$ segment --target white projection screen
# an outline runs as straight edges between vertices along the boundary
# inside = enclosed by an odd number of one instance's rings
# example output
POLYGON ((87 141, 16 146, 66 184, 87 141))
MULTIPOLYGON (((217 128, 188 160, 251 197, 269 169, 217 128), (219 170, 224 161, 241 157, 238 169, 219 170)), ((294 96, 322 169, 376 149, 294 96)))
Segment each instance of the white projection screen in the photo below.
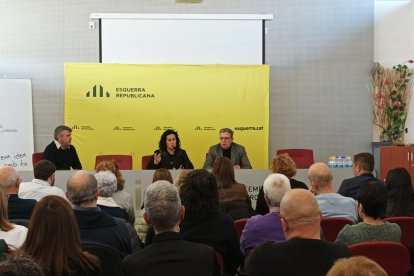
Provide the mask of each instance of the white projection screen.
POLYGON ((220 14, 216 15, 210 14, 91 14, 91 19, 99 18, 100 26, 100 63, 146 64, 234 64, 239 65, 264 64, 264 37, 265 33, 264 20, 272 19, 274 15, 264 14, 233 15, 220 14))

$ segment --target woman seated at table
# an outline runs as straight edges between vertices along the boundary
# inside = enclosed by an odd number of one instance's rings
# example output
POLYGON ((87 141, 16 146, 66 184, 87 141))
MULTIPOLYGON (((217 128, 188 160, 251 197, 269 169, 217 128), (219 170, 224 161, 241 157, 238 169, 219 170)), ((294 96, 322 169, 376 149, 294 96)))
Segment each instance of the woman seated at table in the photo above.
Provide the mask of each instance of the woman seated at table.
POLYGON ((361 242, 378 241, 401 242, 401 231, 399 226, 394 223, 384 222, 382 219, 386 211, 387 201, 387 191, 384 183, 380 181, 370 181, 362 184, 359 189, 357 194, 358 210, 359 215, 362 219, 362 222, 354 225, 346 225, 339 233, 336 242, 344 244, 348 246, 361 242))
POLYGON ((181 148, 180 140, 177 132, 171 129, 169 129, 163 133, 159 142, 159 149, 155 151, 153 156, 145 169, 156 169, 160 168, 171 169, 193 169, 194 167, 187 155, 186 151, 181 148))

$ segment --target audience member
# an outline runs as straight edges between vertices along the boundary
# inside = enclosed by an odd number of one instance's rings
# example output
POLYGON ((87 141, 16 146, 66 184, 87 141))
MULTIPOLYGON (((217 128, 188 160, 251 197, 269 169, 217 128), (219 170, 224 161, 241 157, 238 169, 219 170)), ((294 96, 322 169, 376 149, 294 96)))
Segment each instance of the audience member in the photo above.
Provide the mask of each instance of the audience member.
POLYGON ((111 246, 126 255, 131 254, 133 250, 132 241, 133 237, 130 233, 126 222, 124 220, 117 218, 111 216, 97 206, 98 191, 96 178, 91 174, 85 171, 78 171, 71 176, 68 180, 66 193, 67 197, 74 206, 73 211, 80 229, 81 240, 89 240, 105 244, 111 246))
POLYGON ((348 179, 343 180, 338 191, 338 193, 346 197, 351 197, 356 199, 357 193, 360 187, 363 182, 372 181, 378 180, 372 173, 374 169, 374 156, 370 153, 359 153, 354 156, 353 170, 355 177, 348 179))
POLYGON ((364 256, 355 256, 348 258, 343 258, 336 261, 332 268, 328 271, 327 276, 389 276, 386 272, 382 267, 372 260, 364 256))
MULTIPOLYGON (((296 164, 292 158, 287 154, 280 154, 273 158, 272 162, 272 166, 271 168, 273 173, 277 173, 282 174, 289 178, 290 184, 291 189, 301 188, 304 189, 308 189, 307 185, 300 181, 293 179, 297 171, 296 164)), ((264 199, 263 187, 260 187, 257 199, 256 206, 256 213, 263 215, 267 214, 269 212, 269 208, 264 199)))
POLYGON ((343 196, 334 192, 332 183, 333 179, 333 175, 328 167, 325 163, 315 163, 309 168, 308 173, 308 178, 312 187, 311 190, 315 195, 322 213, 322 217, 342 217, 350 220, 355 224, 358 220, 358 216, 357 205, 356 201, 352 198, 343 196))
POLYGON ((156 169, 160 168, 173 169, 193 169, 194 167, 187 155, 186 151, 182 149, 179 137, 177 132, 171 129, 167 129, 162 135, 159 142, 159 149, 155 151, 153 156, 147 165, 146 169, 156 169))
POLYGON ((212 169, 214 161, 218 157, 222 156, 226 157, 230 159, 235 169, 253 169, 248 158, 245 148, 241 145, 233 142, 234 138, 233 137, 234 131, 228 128, 224 128, 219 131, 219 144, 214 145, 210 147, 203 167, 205 169, 212 169))
POLYGON ((348 246, 361 242, 376 241, 380 241, 401 242, 401 231, 399 226, 394 223, 385 222, 381 219, 385 214, 387 203, 387 191, 383 182, 378 180, 376 181, 371 181, 363 183, 360 187, 357 195, 359 215, 363 221, 355 225, 346 225, 339 233, 336 242, 344 244, 348 246))
POLYGON ((127 212, 116 204, 116 203, 112 198, 112 194, 116 191, 117 187, 117 178, 112 172, 108 171, 102 171, 95 174, 95 177, 97 181, 98 189, 98 195, 97 206, 104 211, 110 215, 115 217, 120 218, 128 222, 129 218, 127 212))
MULTIPOLYGON (((142 241, 146 241, 146 238, 149 226, 148 225, 144 218, 145 209, 144 208, 144 204, 142 204, 140 212, 138 213, 138 217, 136 218, 136 222, 134 226, 139 236, 142 241)), ((156 170, 155 171, 153 176, 152 183, 153 183, 160 180, 164 180, 169 182, 169 183, 173 184, 172 176, 169 170, 168 170, 164 168, 160 168, 156 170)))
POLYGON ((16 253, 17 256, 26 255, 31 256, 43 269, 47 276, 72 275, 101 275, 101 271, 96 257, 86 252, 83 252, 80 243, 80 237, 78 228, 71 207, 67 201, 60 196, 47 196, 40 200, 35 209, 29 227, 26 240, 22 246, 16 253))
POLYGON ((55 128, 54 135, 54 139, 45 149, 43 153, 43 159, 51 161, 55 165, 57 170, 71 170, 69 169, 79 170, 83 168, 77 154, 75 147, 71 144, 72 136, 72 129, 67 126, 62 125, 55 128))
POLYGON ((285 241, 285 237, 280 216, 280 203, 282 198, 287 191, 291 189, 289 180, 285 175, 275 173, 269 175, 265 180, 263 186, 264 194, 264 198, 269 208, 270 212, 265 215, 258 215, 254 216, 248 220, 244 228, 240 241, 241 249, 245 256, 247 256, 251 250, 264 241, 269 240, 277 242, 277 243, 285 241))
POLYGON ((180 225, 181 235, 184 240, 205 244, 214 248, 214 250, 222 255, 224 262, 224 273, 233 275, 240 264, 242 255, 241 254, 239 241, 234 224, 230 217, 219 212, 218 192, 217 183, 214 175, 205 170, 195 170, 188 174, 186 178, 185 183, 180 190, 181 203, 185 206, 186 214, 180 225))
POLYGON ((135 217, 135 209, 133 200, 130 194, 124 190, 125 184, 125 180, 120 171, 118 163, 112 160, 110 161, 102 161, 96 165, 96 169, 95 167, 96 172, 105 171, 111 171, 116 176, 117 180, 117 190, 112 196, 113 199, 119 206, 127 211, 130 223, 134 225, 135 217))
POLYGON ((180 230, 179 224, 184 216, 185 210, 181 203, 178 193, 175 187, 165 180, 161 180, 152 184, 147 188, 144 201, 146 211, 144 215, 146 221, 153 226, 155 233, 152 244, 148 247, 125 258, 123 262, 125 271, 127 275, 153 276, 173 274, 178 274, 182 276, 205 275, 220 275, 214 249, 208 246, 182 240, 179 234, 180 230))
POLYGON ((175 185, 178 191, 179 189, 180 191, 181 186, 185 183, 185 179, 188 174, 194 170, 186 169, 181 169, 175 180, 175 185))
POLYGON ((21 246, 26 238, 27 228, 23 226, 15 224, 10 223, 8 216, 7 196, 4 187, 0 184, 0 239, 3 239, 7 244, 9 248, 13 251, 21 246))
POLYGON ((385 181, 388 194, 387 207, 385 217, 406 216, 414 216, 414 198, 411 177, 408 171, 404 168, 394 168, 388 172, 385 181))
POLYGON ((254 212, 251 206, 251 200, 245 185, 239 183, 235 180, 234 169, 230 159, 226 157, 220 156, 215 159, 213 166, 212 173, 216 178, 219 190, 219 202, 221 211, 226 214, 230 216, 233 220, 237 220, 243 218, 249 218, 254 212))
POLYGON ((0 275, 5 276, 45 276, 43 269, 29 256, 11 256, 0 262, 0 275))
POLYGON ((37 201, 48 195, 54 195, 62 197, 66 199, 65 194, 63 190, 59 188, 54 186, 55 182, 55 173, 56 169, 53 163, 47 160, 41 160, 33 167, 34 173, 34 179, 30 182, 25 182, 21 183, 19 189, 18 194, 19 198, 28 199, 34 199, 37 201))
POLYGON ((30 218, 36 203, 36 200, 30 199, 22 199, 18 197, 18 193, 20 184, 20 178, 16 170, 9 166, 0 166, 0 183, 5 189, 8 199, 8 219, 22 219, 29 220, 30 218))
POLYGON ((320 240, 320 210, 317 202, 313 194, 306 190, 302 189, 293 189, 286 192, 281 201, 280 212, 283 228, 287 241, 282 243, 269 242, 265 242, 254 249, 247 260, 246 271, 249 276, 292 275, 324 276, 334 263, 336 259, 352 256, 349 250, 345 245, 333 244, 320 240))

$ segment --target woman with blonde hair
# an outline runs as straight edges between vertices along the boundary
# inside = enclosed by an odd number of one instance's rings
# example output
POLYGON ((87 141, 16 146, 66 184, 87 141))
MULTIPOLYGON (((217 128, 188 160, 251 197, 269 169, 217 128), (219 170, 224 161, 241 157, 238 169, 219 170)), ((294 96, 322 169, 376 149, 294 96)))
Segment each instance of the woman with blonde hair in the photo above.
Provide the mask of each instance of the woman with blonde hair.
POLYGON ((43 268, 46 276, 90 275, 88 276, 101 275, 101 270, 99 266, 97 257, 86 252, 83 252, 80 243, 80 235, 78 226, 72 209, 67 200, 57 196, 46 196, 37 203, 32 215, 26 240, 20 249, 16 253, 17 256, 27 255, 31 257, 43 268))
POLYGON ((3 239, 11 250, 15 250, 21 246, 25 240, 28 231, 26 227, 20 225, 12 224, 8 219, 8 202, 6 193, 3 185, 0 185, 0 239, 3 239))
MULTIPOLYGON (((308 189, 307 185, 300 181, 293 179, 296 174, 297 169, 296 164, 292 158, 286 153, 284 154, 280 154, 273 158, 271 168, 273 173, 279 173, 285 175, 290 180, 291 189, 301 188, 302 189, 308 189)), ((264 196, 263 187, 261 187, 258 194, 255 212, 262 215, 269 213, 269 208, 264 200, 264 196)))
POLYGON ((328 271, 327 276, 386 276, 388 275, 384 269, 378 264, 372 260, 364 256, 354 256, 356 257, 345 258, 337 260, 331 269, 328 271))
POLYGON ((222 212, 227 214, 235 220, 243 218, 251 217, 254 212, 251 206, 251 202, 250 197, 247 192, 246 185, 238 183, 235 179, 235 177, 233 165, 230 159, 226 157, 217 157, 214 162, 212 172, 216 179, 218 187, 220 209, 222 212))
POLYGON ((112 198, 116 203, 119 206, 123 209, 128 213, 129 222, 133 225, 135 220, 135 212, 134 203, 132 198, 130 194, 124 191, 125 184, 125 180, 120 171, 118 163, 112 160, 108 161, 102 161, 98 163, 95 169, 97 173, 101 171, 109 171, 113 173, 117 179, 117 188, 116 193, 112 194, 112 198))
POLYGON ((177 189, 180 190, 181 186, 185 183, 185 179, 188 174, 194 170, 188 169, 183 169, 182 171, 181 169, 175 180, 175 183, 174 183, 177 189))

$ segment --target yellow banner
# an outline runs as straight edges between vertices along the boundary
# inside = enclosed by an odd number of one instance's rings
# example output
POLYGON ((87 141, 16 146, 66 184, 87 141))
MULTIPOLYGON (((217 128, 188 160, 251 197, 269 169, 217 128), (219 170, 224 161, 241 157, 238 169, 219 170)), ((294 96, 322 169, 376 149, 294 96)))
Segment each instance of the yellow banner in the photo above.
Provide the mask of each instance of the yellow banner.
POLYGON ((214 144, 218 144, 219 130, 225 126, 234 130, 234 141, 244 146, 254 169, 268 169, 269 82, 269 65, 232 66, 228 65, 132 65, 110 64, 65 64, 65 124, 73 128, 72 141, 76 148, 84 169, 93 169, 95 164, 95 156, 105 154, 125 154, 133 156, 134 169, 141 169, 141 156, 150 155, 157 149, 160 137, 164 130, 171 128, 177 130, 183 147, 196 168, 202 168, 209 147, 214 144))

